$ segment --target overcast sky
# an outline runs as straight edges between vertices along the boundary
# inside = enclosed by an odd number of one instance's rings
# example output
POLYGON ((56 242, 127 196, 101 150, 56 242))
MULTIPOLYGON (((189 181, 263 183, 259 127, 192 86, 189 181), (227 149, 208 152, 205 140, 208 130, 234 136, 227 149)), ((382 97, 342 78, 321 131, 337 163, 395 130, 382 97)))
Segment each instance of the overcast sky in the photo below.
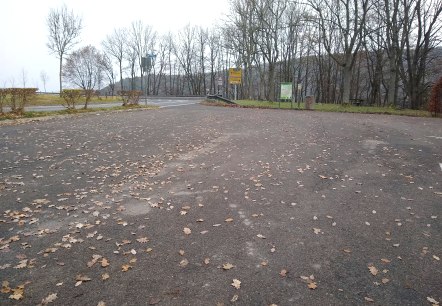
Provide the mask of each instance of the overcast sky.
POLYGON ((38 87, 43 91, 43 84, 40 78, 40 73, 44 70, 49 76, 49 81, 46 87, 47 91, 56 91, 58 87, 58 61, 55 55, 51 55, 46 45, 48 33, 46 18, 51 8, 59 8, 64 4, 83 18, 83 29, 78 47, 90 44, 100 48, 100 43, 114 28, 130 26, 131 22, 138 20, 150 25, 159 33, 176 32, 189 23, 193 25, 209 26, 216 23, 220 23, 229 9, 228 0, 123 0, 119 1, 101 0, 1 0, 0 21, 0 87, 23 87, 23 70, 26 76, 26 87, 38 87))

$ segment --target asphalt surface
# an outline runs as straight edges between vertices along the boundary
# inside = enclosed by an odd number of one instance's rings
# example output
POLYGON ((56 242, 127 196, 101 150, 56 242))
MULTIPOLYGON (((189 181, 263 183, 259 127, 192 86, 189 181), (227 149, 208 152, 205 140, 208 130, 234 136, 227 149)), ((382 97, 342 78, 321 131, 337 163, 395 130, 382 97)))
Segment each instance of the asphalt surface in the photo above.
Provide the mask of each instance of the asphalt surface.
MULTIPOLYGON (((145 99, 143 97, 140 102, 140 105, 153 105, 163 108, 181 106, 190 105, 199 103, 203 99, 200 97, 150 97, 145 99)), ((31 106, 25 107, 25 111, 33 111, 37 112, 42 111, 57 111, 66 109, 66 107, 59 105, 49 105, 47 106, 31 106)), ((114 102, 110 103, 91 103, 87 106, 90 108, 109 108, 118 106, 122 106, 122 102, 114 102)), ((83 108, 83 105, 77 105, 77 109, 83 108)), ((9 111, 9 108, 5 108, 5 111, 9 111)))
POLYGON ((180 107, 80 115, 0 127, 0 279, 2 283, 0 305, 125 305, 430 305, 442 301, 442 274, 440 260, 442 256, 442 123, 440 119, 301 111, 263 110, 188 105, 180 107))

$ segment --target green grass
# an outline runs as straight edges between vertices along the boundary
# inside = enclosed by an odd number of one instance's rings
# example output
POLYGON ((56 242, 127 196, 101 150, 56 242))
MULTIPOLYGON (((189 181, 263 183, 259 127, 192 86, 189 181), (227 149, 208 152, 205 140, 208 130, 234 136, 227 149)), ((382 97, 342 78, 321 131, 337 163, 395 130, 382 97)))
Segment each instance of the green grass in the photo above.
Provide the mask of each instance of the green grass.
MULTIPOLYGON (((314 105, 314 111, 332 112, 355 113, 382 114, 423 117, 431 117, 431 115, 428 111, 422 110, 401 109, 397 109, 390 107, 364 106, 355 106, 351 105, 345 106, 338 104, 322 104, 318 103, 314 105)), ((293 107, 293 109, 304 109, 304 103, 300 103, 300 108, 298 108, 298 103, 294 102, 293 105, 290 102, 271 102, 267 101, 245 100, 234 101, 240 106, 245 107, 261 108, 290 109, 293 107)))
POLYGON ((125 110, 136 109, 158 109, 157 106, 132 105, 130 106, 119 106, 107 108, 100 108, 78 109, 72 110, 68 109, 57 111, 47 111, 41 112, 29 111, 25 112, 21 115, 14 114, 12 113, 8 113, 0 114, 0 121, 6 120, 10 120, 26 118, 34 118, 52 116, 74 114, 80 114, 96 112, 125 110))
MULTIPOLYGON (((37 94, 27 106, 43 106, 58 105, 62 105, 65 103, 63 99, 57 94, 37 94)), ((114 97, 108 96, 107 99, 104 95, 99 97, 95 96, 93 97, 92 97, 89 103, 105 103, 118 102, 122 101, 121 97, 119 96, 112 96, 114 97)), ((86 98, 82 97, 79 102, 78 105, 84 104, 86 98)))

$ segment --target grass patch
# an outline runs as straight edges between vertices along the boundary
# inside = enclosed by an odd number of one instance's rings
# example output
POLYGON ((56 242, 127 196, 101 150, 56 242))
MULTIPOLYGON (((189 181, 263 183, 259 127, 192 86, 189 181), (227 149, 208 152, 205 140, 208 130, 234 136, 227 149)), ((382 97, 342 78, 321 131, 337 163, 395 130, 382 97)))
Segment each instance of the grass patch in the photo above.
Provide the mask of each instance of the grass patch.
MULTIPOLYGON (((364 106, 355 106, 351 105, 345 106, 338 104, 322 104, 318 103, 314 105, 314 111, 330 112, 353 113, 378 114, 399 115, 403 116, 426 117, 431 117, 431 114, 427 111, 423 110, 401 109, 397 109, 390 107, 364 106)), ((234 101, 241 107, 250 108, 280 109, 285 109, 304 110, 304 103, 300 103, 300 108, 298 108, 298 103, 284 102, 271 102, 267 101, 245 100, 234 101)), ((228 104, 218 101, 208 101, 203 104, 209 105, 224 106, 229 106, 228 104)))
POLYGON ((6 113, 0 114, 0 121, 7 120, 11 120, 27 118, 35 118, 51 116, 63 115, 76 114, 80 114, 96 112, 125 110, 136 109, 158 109, 158 106, 131 105, 127 106, 105 107, 101 108, 77 109, 68 109, 56 111, 43 111, 39 112, 33 111, 29 111, 25 112, 21 115, 10 113, 6 113))

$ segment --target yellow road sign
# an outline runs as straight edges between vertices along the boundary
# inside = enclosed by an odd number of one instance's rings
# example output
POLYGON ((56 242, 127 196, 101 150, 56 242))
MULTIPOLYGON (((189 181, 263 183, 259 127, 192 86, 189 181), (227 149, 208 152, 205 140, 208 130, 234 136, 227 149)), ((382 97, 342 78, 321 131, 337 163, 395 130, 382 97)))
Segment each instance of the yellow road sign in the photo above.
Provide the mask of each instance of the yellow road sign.
POLYGON ((242 82, 242 70, 239 68, 229 68, 229 84, 241 84, 242 82))

